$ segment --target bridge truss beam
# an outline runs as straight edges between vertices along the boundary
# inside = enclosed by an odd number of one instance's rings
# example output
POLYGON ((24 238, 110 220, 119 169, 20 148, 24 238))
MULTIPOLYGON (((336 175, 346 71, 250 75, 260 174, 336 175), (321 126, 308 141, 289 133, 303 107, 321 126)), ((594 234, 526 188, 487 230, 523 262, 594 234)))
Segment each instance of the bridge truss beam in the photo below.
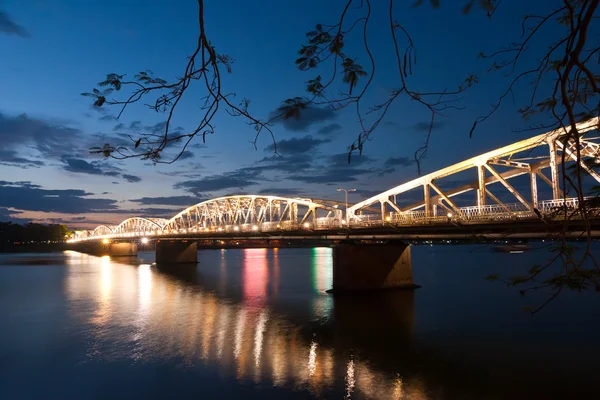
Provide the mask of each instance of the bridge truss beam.
MULTIPOLYGON (((487 195, 499 205, 504 204, 488 190, 487 185, 499 183, 521 203, 527 210, 532 211, 538 207, 539 195, 536 177, 540 177, 552 187, 552 200, 560 200, 564 195, 560 187, 559 166, 562 162, 577 160, 577 153, 582 158, 594 158, 598 161, 600 154, 600 144, 596 143, 599 138, 585 138, 584 134, 597 129, 599 121, 597 117, 577 125, 580 136, 579 151, 572 139, 566 146, 560 140, 566 133, 561 129, 539 135, 474 157, 402 184, 354 205, 348 211, 350 218, 361 219, 361 215, 377 216, 382 221, 388 221, 396 215, 423 210, 424 216, 429 216, 437 203, 448 210, 458 212, 458 204, 452 199, 456 196, 472 191, 477 191, 473 202, 482 211, 486 204, 487 195), (477 173, 473 182, 453 188, 442 189, 438 183, 442 178, 453 176, 474 167, 477 173), (525 174, 529 176, 529 194, 524 194, 508 181, 525 174), (415 196, 406 193, 423 186, 423 199, 409 205, 402 205, 403 201, 415 196), (530 157, 532 149, 547 146, 549 154, 539 157, 530 157), (371 212, 366 211, 366 207, 371 207, 380 202, 380 213, 375 215, 371 212), (550 168, 550 179, 543 174, 542 169, 550 168), (492 166, 499 166, 512 169, 500 172, 492 166), (429 186, 438 194, 431 197, 429 186), (486 177, 486 170, 492 175, 486 177)), ((583 168, 596 180, 600 183, 600 175, 583 163, 583 168)))

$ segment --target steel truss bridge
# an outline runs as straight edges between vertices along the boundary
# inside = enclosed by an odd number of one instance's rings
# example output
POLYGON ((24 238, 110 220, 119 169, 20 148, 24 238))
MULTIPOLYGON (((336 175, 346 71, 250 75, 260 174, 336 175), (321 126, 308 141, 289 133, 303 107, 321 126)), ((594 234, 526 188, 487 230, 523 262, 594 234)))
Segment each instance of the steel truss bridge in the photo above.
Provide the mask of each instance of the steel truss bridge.
MULTIPOLYGON (((349 207, 344 215, 342 203, 324 200, 254 195, 241 195, 216 198, 191 206, 169 219, 137 217, 128 218, 116 226, 102 225, 92 230, 76 232, 69 242, 100 240, 124 240, 148 237, 164 238, 173 237, 207 238, 266 237, 347 237, 350 230, 358 239, 363 232, 365 237, 410 237, 412 231, 424 238, 423 232, 437 232, 440 237, 459 237, 466 227, 469 233, 493 231, 496 227, 529 230, 551 225, 563 220, 565 212, 577 214, 579 199, 566 197, 560 186, 563 163, 576 161, 579 155, 583 169, 600 185, 600 175, 589 166, 589 161, 600 163, 600 139, 597 135, 599 120, 595 118, 577 125, 580 135, 579 146, 572 140, 565 140, 565 132, 561 129, 535 136, 463 161, 402 184, 349 207), (476 170, 471 181, 455 180, 461 183, 443 187, 442 183, 468 170, 476 170), (510 203, 501 201, 490 189, 492 185, 507 192, 515 201, 510 203), (548 199, 539 199, 538 179, 548 186, 548 199), (520 178, 520 186, 513 184, 520 178)), ((592 220, 600 222, 600 209, 589 209, 592 220)), ((597 223, 593 228, 600 228, 597 223)))

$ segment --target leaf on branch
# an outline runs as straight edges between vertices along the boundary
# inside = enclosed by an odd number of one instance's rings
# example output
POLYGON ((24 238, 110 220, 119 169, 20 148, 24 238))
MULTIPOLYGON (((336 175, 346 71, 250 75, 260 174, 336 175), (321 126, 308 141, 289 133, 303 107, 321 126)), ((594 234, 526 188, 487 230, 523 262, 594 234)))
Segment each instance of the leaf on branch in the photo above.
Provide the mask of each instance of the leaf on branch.
POLYGON ((343 78, 343 82, 349 84, 350 86, 349 94, 351 95, 353 89, 357 84, 359 76, 364 76, 368 73, 364 71, 361 65, 358 64, 353 60, 349 58, 345 58, 342 64, 344 71, 343 78))
POLYGON ((138 148, 141 142, 142 138, 140 138, 136 141, 135 146, 135 148, 138 148))
POLYGON ((283 105, 278 108, 277 111, 284 119, 288 119, 294 117, 298 119, 300 118, 300 110, 307 108, 307 102, 303 98, 297 97, 295 98, 291 98, 285 100, 283 105))
POLYGON ((111 144, 106 143, 103 147, 91 147, 88 151, 92 154, 101 154, 105 157, 109 157, 111 156, 113 152, 117 151, 116 147, 109 145, 111 144))
POLYGON ((343 35, 339 34, 334 38, 329 47, 329 49, 331 53, 340 54, 342 49, 344 46, 343 35))
POLYGON ((549 98, 535 105, 538 107, 539 112, 548 112, 550 111, 556 106, 557 102, 556 98, 549 98))
POLYGON ((479 4, 483 10, 489 13, 495 10, 494 2, 497 0, 479 0, 479 4))
POLYGON ((119 91, 120 90, 122 86, 122 81, 121 83, 122 78, 126 75, 119 75, 114 73, 110 73, 109 75, 108 73, 105 80, 99 83, 99 86, 111 86, 115 90, 119 91))
POLYGON ((498 280, 498 279, 500 276, 500 274, 493 274, 486 277, 485 276, 485 280, 492 282, 498 280))
POLYGON ((224 54, 218 54, 217 57, 218 62, 224 65, 225 66, 228 73, 232 73, 232 69, 231 65, 235 62, 234 58, 228 55, 224 54))
POLYGON ((307 92, 314 94, 316 96, 322 96, 324 88, 324 87, 321 82, 321 76, 320 75, 315 78, 315 79, 307 81, 307 86, 306 88, 307 92))

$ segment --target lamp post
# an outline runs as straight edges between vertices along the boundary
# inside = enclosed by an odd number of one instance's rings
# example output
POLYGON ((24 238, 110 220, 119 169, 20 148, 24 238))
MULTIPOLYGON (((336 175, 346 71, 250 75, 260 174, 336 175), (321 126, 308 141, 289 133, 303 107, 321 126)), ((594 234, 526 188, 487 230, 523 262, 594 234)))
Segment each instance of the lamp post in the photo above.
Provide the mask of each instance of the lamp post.
POLYGON ((340 192, 344 191, 345 193, 345 217, 347 225, 349 223, 348 212, 347 213, 348 205, 348 193, 351 192, 355 192, 356 190, 356 188, 349 189, 341 188, 337 188, 337 191, 340 192))

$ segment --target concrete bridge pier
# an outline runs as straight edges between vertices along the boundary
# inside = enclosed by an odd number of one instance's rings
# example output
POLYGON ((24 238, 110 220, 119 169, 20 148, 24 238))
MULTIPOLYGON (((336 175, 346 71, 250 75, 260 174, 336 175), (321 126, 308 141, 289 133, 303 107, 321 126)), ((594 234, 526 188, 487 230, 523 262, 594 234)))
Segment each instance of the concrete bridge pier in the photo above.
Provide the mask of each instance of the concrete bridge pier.
POLYGON ((128 257, 137 256, 138 251, 136 243, 132 242, 113 242, 109 243, 97 242, 83 242, 69 245, 69 249, 83 253, 85 253, 97 256, 124 257, 128 257))
POLYGON ((102 255, 108 255, 111 257, 126 257, 137 256, 138 251, 137 244, 132 242, 115 242, 105 245, 101 245, 101 249, 102 255))
POLYGON ((155 259, 157 264, 169 264, 192 263, 196 264, 198 261, 198 250, 196 241, 176 240, 158 240, 156 243, 156 255, 155 259))
POLYGON ((333 293, 364 291, 373 291, 385 289, 413 289, 420 286, 414 284, 412 270, 410 244, 399 242, 381 244, 357 243, 343 243, 336 245, 333 250, 333 293))

